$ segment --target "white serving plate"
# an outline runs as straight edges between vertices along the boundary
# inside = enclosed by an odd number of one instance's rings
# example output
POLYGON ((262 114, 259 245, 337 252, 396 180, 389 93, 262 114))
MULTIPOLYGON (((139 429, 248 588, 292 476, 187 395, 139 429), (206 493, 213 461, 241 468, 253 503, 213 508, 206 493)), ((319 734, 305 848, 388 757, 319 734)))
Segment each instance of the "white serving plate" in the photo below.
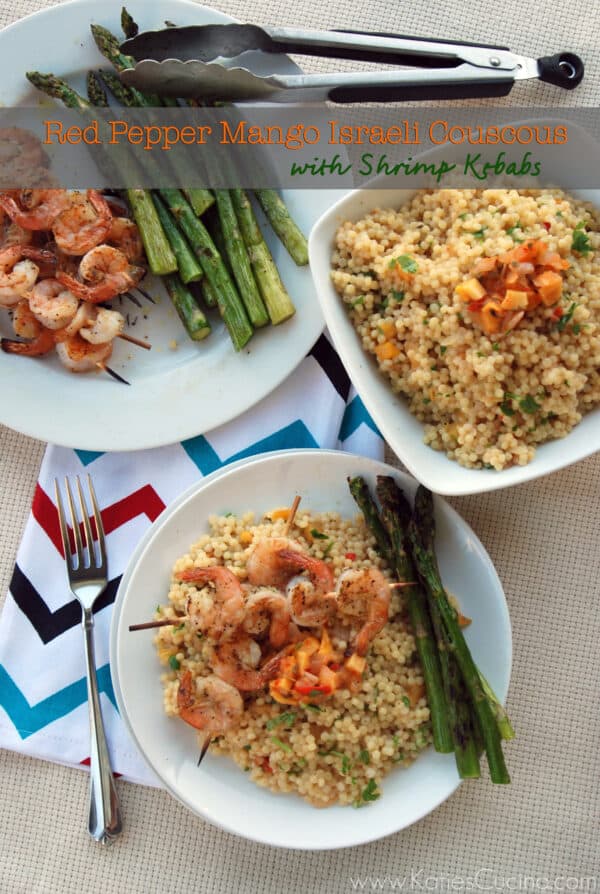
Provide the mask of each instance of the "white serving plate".
MULTIPOLYGON (((500 471, 466 468, 423 443, 423 424, 413 416, 404 397, 393 393, 388 379, 381 374, 374 359, 363 348, 342 301, 331 281, 331 259, 336 231, 343 221, 360 219, 375 208, 396 208, 411 200, 416 190, 380 188, 383 178, 372 181, 372 188, 355 189, 340 200, 324 214, 312 230, 309 242, 310 266, 327 326, 337 350, 351 379, 366 407, 393 451, 414 476, 434 492, 447 495, 463 495, 494 490, 536 479, 583 459, 600 449, 600 409, 593 410, 563 439, 548 442, 537 447, 534 459, 525 466, 516 466, 500 471)), ((569 190, 576 197, 600 205, 600 190, 569 190)), ((443 147, 423 154, 430 161, 447 156, 448 150, 443 147)), ((597 152, 597 147, 587 139, 590 149, 597 152)), ((571 131, 576 129, 574 125, 569 125, 571 131)))
MULTIPOLYGON (((297 314, 284 324, 259 331, 244 350, 236 355, 218 314, 210 313, 213 333, 198 345, 188 338, 162 286, 149 279, 143 284, 151 293, 160 295, 160 303, 155 307, 143 301, 143 311, 125 301, 122 309, 138 320, 130 334, 150 341, 154 347, 149 353, 118 341, 109 364, 132 384, 124 387, 104 374, 73 375, 63 369, 55 356, 32 360, 0 353, 0 378, 3 384, 0 422, 31 436, 58 444, 90 450, 129 450, 155 447, 198 435, 229 421, 263 399, 295 369, 320 335, 324 324, 308 267, 298 268, 267 226, 263 229, 284 282, 296 304, 297 314)), ((28 85, 24 73, 31 68, 64 76, 78 91, 85 93, 85 72, 108 64, 97 51, 89 31, 90 22, 101 23, 118 34, 121 0, 75 0, 33 14, 0 32, 0 106, 54 104, 28 85)), ((132 0, 127 6, 143 30, 162 26, 166 18, 183 25, 233 21, 229 16, 186 0, 164 0, 160 3, 132 0)), ((285 191, 284 197, 295 219, 307 235, 313 223, 340 193, 326 190, 285 191)), ((285 56, 277 56, 274 67, 281 71, 298 70, 285 56)), ((0 333, 8 336, 13 333, 7 315, 0 311, 0 333)))
MULTIPOLYGON (((150 619, 157 604, 166 601, 173 562, 207 530, 207 517, 214 513, 255 511, 257 516, 271 508, 290 502, 296 493, 302 495, 302 505, 315 511, 333 510, 348 518, 359 512, 347 489, 346 476, 361 474, 373 485, 377 474, 393 474, 411 499, 417 486, 413 479, 382 463, 336 451, 294 450, 267 454, 232 465, 201 480, 167 508, 148 531, 133 554, 118 591, 111 628, 110 663, 119 710, 145 760, 172 795, 199 816, 237 835, 275 846, 311 850, 348 847, 374 840, 405 828, 433 810, 454 792, 459 783, 453 755, 441 755, 428 748, 410 768, 394 771, 383 781, 381 798, 361 812, 346 806, 318 810, 294 795, 279 795, 256 786, 230 759, 208 755, 198 769, 197 733, 177 718, 168 718, 162 710, 161 668, 152 643, 154 631, 129 633, 128 625, 150 619)), ((507 695, 511 663, 511 628, 503 590, 488 554, 472 530, 444 500, 436 497, 437 551, 444 583, 459 600, 463 612, 474 620, 465 634, 475 659, 502 702, 507 695)))

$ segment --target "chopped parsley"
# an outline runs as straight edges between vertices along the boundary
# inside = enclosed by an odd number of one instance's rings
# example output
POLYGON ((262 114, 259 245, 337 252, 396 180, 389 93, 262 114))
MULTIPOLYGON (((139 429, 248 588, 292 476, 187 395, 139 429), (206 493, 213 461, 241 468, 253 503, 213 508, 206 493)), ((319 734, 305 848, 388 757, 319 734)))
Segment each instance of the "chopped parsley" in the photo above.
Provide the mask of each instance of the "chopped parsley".
POLYGON ((159 603, 156 607, 155 612, 156 614, 160 614, 162 611, 162 607, 159 603))
POLYGON ((562 315, 559 319, 557 323, 557 329, 562 332, 571 320, 573 316, 575 310, 577 306, 577 302, 572 302, 569 307, 566 313, 562 315))
POLYGON ((403 301, 405 296, 405 292, 403 291, 392 290, 391 295, 392 298, 399 303, 403 301))
POLYGON ((250 751, 251 749, 251 745, 249 744, 247 744, 243 746, 243 750, 250 751))
POLYGON ((296 718, 296 714, 293 712, 288 712, 286 711, 268 720, 266 724, 266 730, 272 730, 281 725, 288 727, 292 725, 296 718))
POLYGON ((310 532, 312 537, 315 539, 322 540, 327 540, 329 539, 328 535, 325 534, 313 528, 310 532))
POLYGON ((427 397, 425 398, 423 398, 422 401, 423 404, 427 404, 431 403, 431 399, 427 397))
POLYGON ((527 395, 519 400, 519 405, 521 409, 524 413, 530 414, 534 414, 541 408, 540 404, 536 402, 534 398, 530 395, 527 395))
POLYGON ((309 709, 315 712, 322 712, 323 710, 321 707, 307 703, 302 703, 304 704, 300 705, 306 709, 309 709))
POLYGON ((446 345, 440 345, 440 352, 442 356, 445 354, 448 348, 448 346, 446 345))
POLYGON ((389 268, 392 269, 398 265, 400 266, 403 271, 412 274, 416 273, 418 269, 417 261, 410 255, 404 254, 397 257, 392 258, 389 263, 389 268))
POLYGON ((484 463, 483 466, 484 469, 489 470, 493 470, 494 468, 494 466, 492 464, 488 463, 484 463))
POLYGON ((514 416, 515 411, 511 405, 508 400, 503 400, 499 405, 501 412, 505 415, 509 417, 514 416))
POLYGON ((173 632, 178 632, 184 629, 185 627, 185 622, 184 622, 175 627, 173 632))
POLYGON ((459 217, 461 220, 465 220, 469 215, 471 213, 467 212, 464 212, 460 214, 459 217))
POLYGON ((180 663, 178 659, 177 659, 175 655, 171 655, 170 657, 169 655, 169 665, 173 671, 176 671, 180 669, 180 663))
POLYGON ((343 755, 341 767, 341 774, 346 775, 351 771, 352 763, 347 755, 343 755))
POLYGON ((350 302, 350 306, 353 308, 359 305, 360 305, 364 304, 365 298, 364 294, 360 296, 356 299, 350 302))
POLYGON ((572 242, 571 246, 572 250, 586 257, 592 250, 589 237, 585 230, 585 221, 580 221, 575 228, 572 235, 572 242))
POLYGON ((287 772, 288 775, 300 775, 307 764, 306 758, 301 758, 297 760, 287 772))
POLYGON ((492 350, 496 352, 500 350, 500 345, 498 342, 494 342, 492 345, 492 350))
POLYGON ((361 807, 368 803, 376 800, 380 797, 380 793, 378 790, 376 781, 374 779, 370 779, 366 787, 362 791, 360 797, 353 802, 353 806, 357 807, 361 807))
POLYGON ((286 752, 292 753, 292 748, 286 743, 285 743, 275 736, 271 736, 270 738, 274 745, 286 752))
POLYGON ((229 511, 225 513, 224 512, 224 517, 228 518, 229 517, 233 517, 234 515, 234 513, 230 511, 229 511))
POLYGON ((408 708, 410 708, 410 699, 405 695, 403 695, 401 701, 402 699, 403 704, 408 708))
POLYGON ((330 554, 329 553, 333 547, 334 543, 333 539, 325 548, 323 551, 323 556, 326 557, 330 554))
POLYGON ((475 231, 471 231, 467 230, 465 232, 471 235, 476 239, 482 241, 485 237, 485 233, 488 227, 482 226, 479 230, 475 231))
POLYGON ((506 234, 511 236, 514 242, 520 243, 525 240, 515 235, 515 231, 519 230, 523 231, 524 229, 520 221, 517 221, 517 223, 506 230, 506 234))
POLYGON ((367 749, 361 749, 358 756, 359 761, 366 765, 370 764, 370 755, 367 749))

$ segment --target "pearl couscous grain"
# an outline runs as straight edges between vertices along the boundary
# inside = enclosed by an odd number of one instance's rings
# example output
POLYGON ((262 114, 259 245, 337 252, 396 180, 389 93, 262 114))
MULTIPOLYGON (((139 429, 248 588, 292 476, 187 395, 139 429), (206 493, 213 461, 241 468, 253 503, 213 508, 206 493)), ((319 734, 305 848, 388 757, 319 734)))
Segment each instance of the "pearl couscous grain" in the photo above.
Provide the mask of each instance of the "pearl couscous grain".
POLYGON ((359 221, 343 223, 336 234, 332 278, 366 351, 374 355, 381 372, 390 379, 392 391, 405 395, 411 412, 424 424, 424 442, 467 467, 501 469, 530 462, 539 443, 566 436, 585 414, 600 402, 600 211, 558 190, 446 190, 421 190, 401 209, 375 210, 359 221), (527 314, 514 330, 496 338, 477 328, 466 305, 455 294, 456 286, 470 276, 476 260, 506 252, 528 239, 539 239, 570 262, 564 278, 560 317, 553 308, 542 305, 527 314))
MULTIPOLYGON (((245 695, 245 708, 239 725, 213 740, 210 753, 231 757, 254 782, 275 792, 294 792, 318 807, 340 804, 366 805, 380 796, 379 786, 386 774, 398 767, 408 766, 432 739, 422 674, 401 594, 393 590, 388 623, 370 645, 363 681, 357 693, 341 688, 319 705, 291 706, 276 703, 265 690, 245 695)), ((336 579, 343 570, 377 566, 389 577, 388 571, 361 516, 345 521, 336 513, 297 512, 292 535, 311 555, 329 561, 336 579)), ((254 515, 210 517, 210 530, 175 563, 174 574, 190 568, 226 564, 242 581, 246 580, 246 562, 254 544, 264 538, 283 535, 285 521, 274 512, 255 522, 254 515)), ((163 665, 164 709, 174 719, 178 714, 177 695, 180 675, 189 669, 194 677, 210 675, 211 645, 185 622, 159 628, 154 642, 163 665)), ((190 584, 173 580, 167 604, 157 609, 159 619, 185 615, 188 596, 194 589, 190 584)), ((333 640, 338 649, 348 644, 333 640)))

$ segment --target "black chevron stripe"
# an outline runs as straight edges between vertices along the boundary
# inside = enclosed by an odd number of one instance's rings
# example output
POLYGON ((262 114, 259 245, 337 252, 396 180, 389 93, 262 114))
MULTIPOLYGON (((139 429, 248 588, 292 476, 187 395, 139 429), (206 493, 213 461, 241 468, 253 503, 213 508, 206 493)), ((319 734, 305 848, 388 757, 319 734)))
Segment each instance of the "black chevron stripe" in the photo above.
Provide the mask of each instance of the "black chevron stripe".
POLYGON ((309 353, 309 356, 314 357, 330 380, 333 385, 340 396, 346 403, 350 389, 350 380, 342 363, 337 353, 332 345, 324 335, 322 334, 309 353))
MULTIPOLYGON (((81 609, 79 603, 74 599, 53 612, 48 607, 38 592, 19 566, 15 566, 9 589, 16 603, 35 629, 44 644, 48 643, 68 630, 81 622, 81 609)), ((94 606, 94 614, 114 602, 121 576, 110 580, 103 593, 94 606)))

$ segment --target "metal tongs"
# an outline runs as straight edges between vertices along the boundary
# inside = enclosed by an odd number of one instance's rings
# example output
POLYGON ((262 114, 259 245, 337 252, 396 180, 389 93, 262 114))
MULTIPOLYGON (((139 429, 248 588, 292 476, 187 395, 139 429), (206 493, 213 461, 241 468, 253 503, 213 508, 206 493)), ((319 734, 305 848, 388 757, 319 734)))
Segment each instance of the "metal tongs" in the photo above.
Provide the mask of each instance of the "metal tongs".
POLYGON ((453 99, 508 95, 516 80, 535 78, 569 90, 575 88, 583 78, 584 67, 579 55, 566 52, 537 59, 516 55, 506 47, 418 38, 380 32, 345 31, 310 31, 282 28, 261 28, 255 25, 225 24, 166 28, 162 30, 146 32, 128 40, 122 46, 123 51, 137 60, 136 66, 121 73, 124 83, 144 91, 178 97, 201 97, 209 101, 243 101, 308 102, 330 100, 339 103, 453 99), (270 54, 296 53, 356 60, 403 67, 383 70, 311 74, 294 73, 274 74, 269 71, 270 54))

